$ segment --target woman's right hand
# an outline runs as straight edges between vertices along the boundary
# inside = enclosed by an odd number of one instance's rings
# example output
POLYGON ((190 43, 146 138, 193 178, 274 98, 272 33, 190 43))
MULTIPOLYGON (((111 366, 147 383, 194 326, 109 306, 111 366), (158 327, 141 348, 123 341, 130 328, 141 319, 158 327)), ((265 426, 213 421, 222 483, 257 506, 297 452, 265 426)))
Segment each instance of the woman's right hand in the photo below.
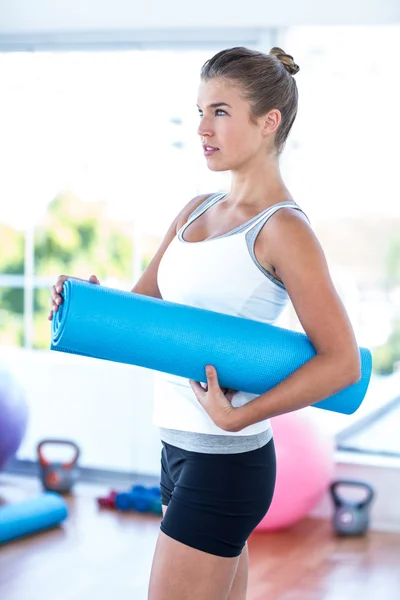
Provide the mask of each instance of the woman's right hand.
MULTIPOLYGON (((51 322, 54 313, 58 311, 58 307, 62 304, 63 300, 61 294, 63 286, 63 283, 69 279, 78 279, 83 281, 87 281, 80 278, 72 277, 64 275, 60 275, 57 280, 55 284, 51 289, 51 309, 48 318, 51 322)), ((88 281, 92 283, 100 285, 100 281, 98 279, 95 275, 91 275, 88 281)))

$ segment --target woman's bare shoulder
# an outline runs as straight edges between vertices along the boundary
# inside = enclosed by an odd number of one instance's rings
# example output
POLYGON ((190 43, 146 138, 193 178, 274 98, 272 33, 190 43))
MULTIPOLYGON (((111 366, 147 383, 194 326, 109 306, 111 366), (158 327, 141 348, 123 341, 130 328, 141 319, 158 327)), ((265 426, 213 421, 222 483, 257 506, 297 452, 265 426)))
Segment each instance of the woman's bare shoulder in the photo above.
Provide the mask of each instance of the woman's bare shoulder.
POLYGON ((190 200, 183 208, 178 215, 177 219, 177 223, 176 232, 178 232, 181 227, 185 224, 191 213, 195 211, 198 206, 213 195, 213 193, 205 193, 207 194, 202 194, 195 197, 190 200))

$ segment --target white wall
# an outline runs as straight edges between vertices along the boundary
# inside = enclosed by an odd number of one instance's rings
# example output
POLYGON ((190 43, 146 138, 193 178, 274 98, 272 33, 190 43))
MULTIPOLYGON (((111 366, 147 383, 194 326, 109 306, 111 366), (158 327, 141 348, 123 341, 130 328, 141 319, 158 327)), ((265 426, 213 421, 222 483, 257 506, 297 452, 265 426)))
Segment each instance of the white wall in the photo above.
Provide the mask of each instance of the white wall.
POLYGON ((27 433, 18 453, 18 458, 36 460, 36 444, 43 438, 73 439, 82 449, 80 464, 92 468, 111 469, 155 475, 159 476, 159 456, 160 446, 158 430, 152 426, 153 384, 152 371, 137 367, 49 351, 30 351, 17 348, 1 348, 0 361, 8 367, 25 389, 30 411, 29 423, 27 433))
POLYGON ((318 2, 311 0, 287 0, 283 3, 272 0, 248 0, 245 4, 228 0, 204 0, 198 4, 184 0, 149 0, 144 4, 137 0, 0 0, 0 34, 12 34, 24 32, 36 32, 89 31, 157 29, 162 30, 212 28, 259 28, 282 27, 301 25, 372 25, 396 23, 400 21, 400 4, 398 0, 342 0, 318 2))

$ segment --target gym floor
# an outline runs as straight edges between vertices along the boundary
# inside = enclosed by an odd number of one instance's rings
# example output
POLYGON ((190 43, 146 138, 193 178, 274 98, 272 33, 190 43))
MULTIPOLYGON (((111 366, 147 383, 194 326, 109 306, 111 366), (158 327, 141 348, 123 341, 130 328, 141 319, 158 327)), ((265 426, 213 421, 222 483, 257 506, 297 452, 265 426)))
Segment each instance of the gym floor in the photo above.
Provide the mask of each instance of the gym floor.
MULTIPOLYGON (((75 488, 74 495, 67 497, 71 514, 62 527, 10 543, 0 547, 0 598, 8 600, 106 600, 117 597, 135 600, 146 600, 149 573, 160 520, 158 516, 122 513, 98 508, 94 497, 108 494, 108 488, 80 483, 75 488)), ((289 531, 276 533, 255 533, 249 541, 250 559, 250 575, 248 600, 353 600, 358 597, 367 600, 400 600, 400 534, 371 532, 366 537, 350 539, 337 538, 332 534, 331 523, 323 520, 305 519, 289 531)), ((37 479, 0 473, 0 503, 17 502, 39 494, 41 489, 37 479)))

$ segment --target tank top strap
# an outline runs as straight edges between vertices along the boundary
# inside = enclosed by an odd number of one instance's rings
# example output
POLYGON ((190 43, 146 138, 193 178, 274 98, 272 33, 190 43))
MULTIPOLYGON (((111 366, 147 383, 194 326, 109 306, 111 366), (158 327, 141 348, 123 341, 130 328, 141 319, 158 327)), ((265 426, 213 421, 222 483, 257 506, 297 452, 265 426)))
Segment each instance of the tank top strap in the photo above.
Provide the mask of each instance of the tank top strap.
POLYGON ((262 227, 268 220, 275 213, 282 208, 293 208, 298 210, 302 212, 306 217, 309 220, 307 216, 301 208, 297 204, 295 201, 289 201, 291 200, 278 203, 271 206, 257 216, 249 223, 247 227, 242 230, 242 233, 247 233, 255 228, 258 232, 262 227))
POLYGON ((213 194, 204 200, 189 216, 184 226, 187 227, 192 221, 196 219, 213 205, 217 203, 222 197, 226 195, 225 193, 217 193, 213 194))
POLYGON ((179 230, 177 236, 181 241, 184 241, 182 237, 186 228, 196 219, 209 208, 214 204, 218 202, 222 197, 226 195, 225 193, 217 193, 213 194, 204 200, 189 216, 186 221, 183 225, 179 230))

